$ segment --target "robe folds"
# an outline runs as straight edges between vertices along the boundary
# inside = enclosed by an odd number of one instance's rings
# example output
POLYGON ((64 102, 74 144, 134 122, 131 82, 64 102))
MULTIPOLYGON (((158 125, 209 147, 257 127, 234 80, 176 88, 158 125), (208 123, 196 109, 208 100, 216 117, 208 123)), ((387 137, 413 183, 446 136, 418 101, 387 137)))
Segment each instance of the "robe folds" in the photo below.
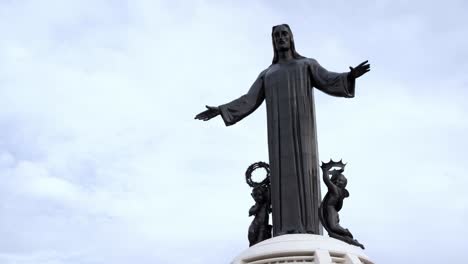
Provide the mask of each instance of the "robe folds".
POLYGON ((295 233, 303 233, 322 234, 322 230, 319 220, 318 212, 321 199, 319 167, 313 89, 314 87, 330 95, 341 97, 354 97, 354 79, 347 79, 348 73, 337 73, 328 71, 315 60, 310 58, 301 58, 282 63, 273 64, 261 73, 246 94, 229 103, 219 106, 223 120, 227 126, 235 124, 254 111, 266 100, 269 157, 271 184, 271 194, 273 229, 273 236, 295 233))

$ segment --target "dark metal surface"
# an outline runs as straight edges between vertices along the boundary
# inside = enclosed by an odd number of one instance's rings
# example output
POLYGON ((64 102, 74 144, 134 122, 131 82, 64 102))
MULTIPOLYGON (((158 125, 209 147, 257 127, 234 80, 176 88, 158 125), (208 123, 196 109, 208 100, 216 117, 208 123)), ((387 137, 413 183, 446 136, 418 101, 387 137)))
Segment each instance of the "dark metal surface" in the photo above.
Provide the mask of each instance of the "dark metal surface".
POLYGON ((272 38, 274 53, 273 63, 259 75, 247 93, 235 100, 219 106, 207 106, 207 110, 198 114, 195 118, 206 121, 220 115, 227 126, 235 124, 254 111, 265 101, 267 114, 269 160, 271 175, 271 198, 274 236, 295 233, 304 233, 323 234, 319 222, 318 211, 321 198, 317 139, 314 100, 314 88, 333 96, 350 98, 354 97, 355 85, 355 79, 369 71, 370 67, 366 61, 355 67, 350 67, 350 72, 337 73, 326 70, 314 59, 303 57, 296 52, 293 35, 288 25, 284 24, 273 27, 272 38))
POLYGON ((249 228, 248 232, 249 246, 252 246, 262 241, 272 237, 272 227, 269 223, 269 213, 271 212, 270 189, 270 184, 269 165, 264 162, 258 162, 249 166, 245 174, 246 178, 247 184, 253 188, 251 195, 256 203, 249 209, 249 216, 255 216, 249 228), (252 172, 260 168, 266 169, 265 179, 260 182, 254 182, 252 179, 252 172))
POLYGON ((338 212, 342 209, 344 199, 349 197, 349 193, 347 189, 346 190, 347 180, 343 173, 345 166, 340 159, 339 163, 331 160, 327 163, 322 163, 321 167, 322 169, 323 179, 328 189, 328 190, 321 204, 319 212, 320 220, 323 226, 328 231, 329 236, 360 247, 364 249, 364 246, 356 240, 348 229, 344 228, 340 225, 340 220, 338 212), (333 168, 340 168, 338 169, 332 169, 333 168))

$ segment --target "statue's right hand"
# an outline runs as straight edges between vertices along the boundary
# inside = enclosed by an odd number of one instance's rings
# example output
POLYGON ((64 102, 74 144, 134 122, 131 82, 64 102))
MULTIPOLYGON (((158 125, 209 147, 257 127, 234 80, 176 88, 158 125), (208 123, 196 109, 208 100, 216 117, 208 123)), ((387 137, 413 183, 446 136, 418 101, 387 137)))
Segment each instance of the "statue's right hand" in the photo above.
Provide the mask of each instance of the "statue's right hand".
POLYGON ((195 119, 197 119, 205 121, 209 120, 214 117, 215 117, 220 114, 220 111, 218 107, 210 106, 206 106, 207 110, 204 111, 195 116, 195 119))

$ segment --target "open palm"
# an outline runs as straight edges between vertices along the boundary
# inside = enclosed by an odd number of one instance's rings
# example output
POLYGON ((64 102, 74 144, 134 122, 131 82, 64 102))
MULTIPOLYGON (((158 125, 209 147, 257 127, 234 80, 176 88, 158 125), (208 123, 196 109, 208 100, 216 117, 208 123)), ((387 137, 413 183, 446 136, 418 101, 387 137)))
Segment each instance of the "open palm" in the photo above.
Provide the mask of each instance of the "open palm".
POLYGON ((369 71, 370 71, 370 65, 368 62, 368 60, 366 60, 354 68, 350 66, 350 76, 355 79, 358 78, 369 71))
POLYGON ((195 119, 204 120, 202 121, 207 121, 220 114, 220 111, 218 107, 208 106, 206 106, 207 110, 204 111, 195 116, 195 119))

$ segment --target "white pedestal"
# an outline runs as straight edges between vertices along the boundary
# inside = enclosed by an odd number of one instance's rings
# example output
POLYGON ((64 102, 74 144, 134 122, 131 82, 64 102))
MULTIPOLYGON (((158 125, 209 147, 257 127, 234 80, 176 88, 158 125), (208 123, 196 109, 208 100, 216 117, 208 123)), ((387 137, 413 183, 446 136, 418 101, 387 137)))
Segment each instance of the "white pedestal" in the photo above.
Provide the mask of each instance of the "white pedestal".
POLYGON ((348 264, 374 264, 364 253, 362 249, 333 238, 323 236, 308 234, 293 234, 289 235, 283 235, 266 240, 249 248, 236 257, 231 264, 291 264, 295 263, 312 264, 333 264, 337 263, 348 264))

